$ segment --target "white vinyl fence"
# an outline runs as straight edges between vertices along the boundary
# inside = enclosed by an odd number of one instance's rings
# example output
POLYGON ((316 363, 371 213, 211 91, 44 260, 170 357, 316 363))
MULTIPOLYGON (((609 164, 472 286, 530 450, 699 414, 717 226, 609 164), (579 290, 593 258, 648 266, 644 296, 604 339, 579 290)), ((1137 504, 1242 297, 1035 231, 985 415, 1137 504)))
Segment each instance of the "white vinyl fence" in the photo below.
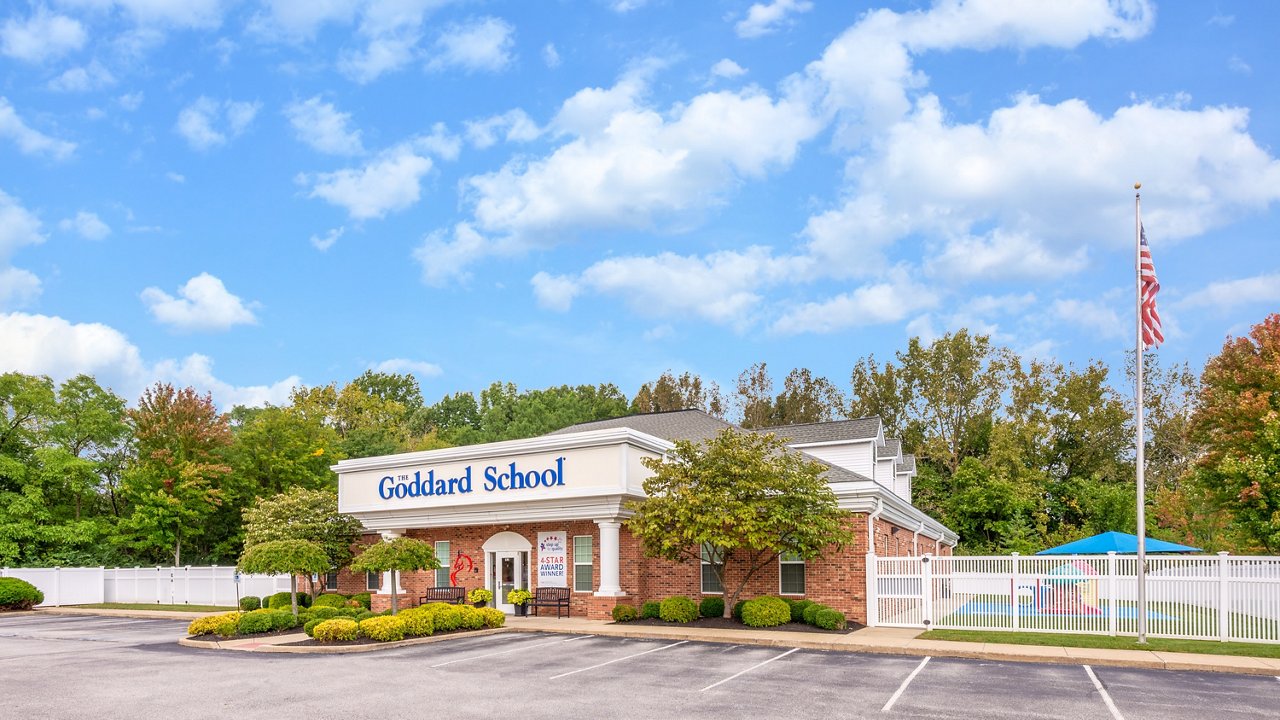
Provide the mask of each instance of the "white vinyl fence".
MULTIPOLYGON (((1137 635, 1137 556, 1110 553, 1103 555, 1044 556, 965 556, 878 558, 868 565, 869 624, 896 627, 1137 635)), ((1213 556, 1147 556, 1147 633, 1154 637, 1280 643, 1280 557, 1233 556, 1223 553, 1213 556)))
POLYGON ((236 606, 238 598, 252 595, 260 597, 289 590, 289 575, 238 575, 232 566, 206 566, 126 568, 0 568, 0 577, 16 577, 31 583, 44 593, 43 606, 113 603, 182 604, 236 606))

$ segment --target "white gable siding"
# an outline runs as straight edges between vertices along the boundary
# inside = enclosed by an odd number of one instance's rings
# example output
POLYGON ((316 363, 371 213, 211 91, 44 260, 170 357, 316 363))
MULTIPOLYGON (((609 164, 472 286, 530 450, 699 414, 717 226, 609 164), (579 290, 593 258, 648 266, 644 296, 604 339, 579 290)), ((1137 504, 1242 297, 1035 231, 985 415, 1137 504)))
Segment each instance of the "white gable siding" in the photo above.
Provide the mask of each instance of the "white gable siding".
POLYGON ((895 474, 892 488, 895 494, 910 503, 912 500, 912 477, 913 473, 905 472, 895 474))
POLYGON ((894 475, 896 460, 892 457, 888 458, 881 458, 877 460, 875 470, 875 481, 887 488, 892 488, 894 485, 894 475))
POLYGON ((798 445, 805 453, 837 466, 862 475, 868 478, 875 478, 875 473, 872 441, 866 441, 809 446, 798 445))

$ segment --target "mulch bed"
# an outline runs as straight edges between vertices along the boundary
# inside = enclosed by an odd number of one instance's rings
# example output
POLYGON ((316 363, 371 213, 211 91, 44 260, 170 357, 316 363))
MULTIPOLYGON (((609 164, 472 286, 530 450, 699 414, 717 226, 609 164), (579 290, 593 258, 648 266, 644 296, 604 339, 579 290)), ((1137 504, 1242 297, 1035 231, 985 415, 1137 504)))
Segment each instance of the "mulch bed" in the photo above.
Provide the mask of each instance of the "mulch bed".
POLYGON ((803 623, 789 623, 768 628, 755 628, 747 626, 735 619, 719 617, 709 618, 703 617, 688 623, 669 623, 657 618, 639 619, 626 623, 611 623, 615 625, 650 626, 674 628, 693 627, 742 631, 747 630, 768 630, 794 632, 813 633, 827 635, 845 635, 865 627, 855 623, 849 623, 846 630, 826 630, 803 623))
MULTIPOLYGON (((283 646, 322 646, 326 647, 347 646, 382 645, 387 642, 373 640, 368 638, 357 638, 356 640, 346 641, 320 642, 312 638, 309 638, 305 640, 279 644, 283 646)), ((437 633, 427 637, 446 637, 456 635, 468 634, 476 631, 459 629, 450 631, 437 633)), ((406 635, 406 640, 415 638, 406 635)))
POLYGON ((280 630, 261 633, 257 633, 250 635, 236 635, 232 637, 224 638, 214 635, 189 636, 187 639, 192 641, 213 643, 215 642, 246 639, 270 638, 278 636, 298 633, 302 631, 302 627, 280 630))

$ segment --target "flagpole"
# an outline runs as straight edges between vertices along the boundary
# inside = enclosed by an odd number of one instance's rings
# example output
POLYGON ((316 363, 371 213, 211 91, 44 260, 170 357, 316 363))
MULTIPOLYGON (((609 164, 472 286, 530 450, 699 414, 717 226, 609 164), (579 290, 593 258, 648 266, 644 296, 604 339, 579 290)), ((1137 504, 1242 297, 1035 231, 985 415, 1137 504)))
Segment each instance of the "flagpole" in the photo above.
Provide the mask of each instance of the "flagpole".
POLYGON ((1137 643, 1146 644, 1147 625, 1145 569, 1145 486, 1144 469, 1145 465, 1144 450, 1144 345, 1142 333, 1142 309, 1141 224, 1140 191, 1141 183, 1135 183, 1135 265, 1136 299, 1135 325, 1136 329, 1136 440, 1137 530, 1137 643))

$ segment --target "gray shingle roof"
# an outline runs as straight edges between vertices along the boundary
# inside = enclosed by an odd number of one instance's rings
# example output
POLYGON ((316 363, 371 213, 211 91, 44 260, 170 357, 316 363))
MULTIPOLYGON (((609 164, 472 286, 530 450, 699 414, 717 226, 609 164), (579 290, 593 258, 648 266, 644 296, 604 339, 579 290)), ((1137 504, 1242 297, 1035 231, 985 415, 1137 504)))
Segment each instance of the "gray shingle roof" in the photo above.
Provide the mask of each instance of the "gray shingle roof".
POLYGON ((903 461, 896 464, 895 472, 899 473, 906 472, 914 472, 916 469, 916 457, 912 454, 903 455, 903 461))
POLYGON ((680 440, 700 441, 710 439, 726 428, 736 427, 731 424, 699 410, 684 410, 641 414, 577 424, 549 433, 555 435, 625 427, 673 442, 680 440))
POLYGON ((899 438, 886 438, 884 447, 877 450, 878 458, 896 458, 900 452, 901 442, 899 438))
POLYGON ((755 428, 754 432, 772 432, 790 444, 800 444, 870 439, 877 436, 882 422, 878 416, 867 417, 847 420, 760 428, 755 428))

